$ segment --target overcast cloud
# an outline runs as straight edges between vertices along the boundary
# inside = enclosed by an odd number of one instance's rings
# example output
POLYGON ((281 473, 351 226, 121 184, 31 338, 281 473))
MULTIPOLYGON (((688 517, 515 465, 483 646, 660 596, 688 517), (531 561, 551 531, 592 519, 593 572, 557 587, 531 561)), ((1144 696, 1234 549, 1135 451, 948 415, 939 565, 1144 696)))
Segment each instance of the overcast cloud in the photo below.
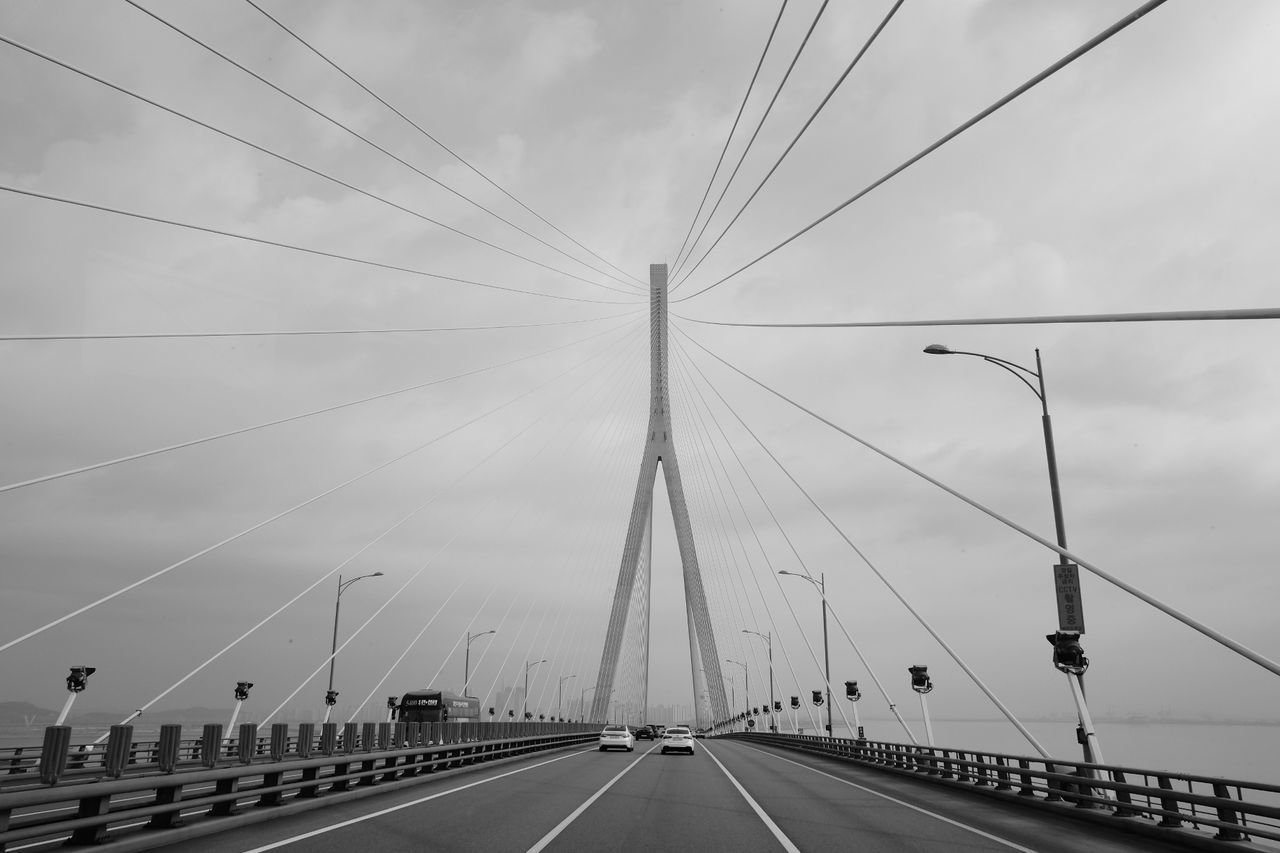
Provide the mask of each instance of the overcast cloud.
MULTIPOLYGON (((465 632, 499 631, 472 646, 472 692, 490 698, 530 673, 538 708, 552 712, 561 677, 567 716, 595 680, 648 414, 647 296, 483 181, 246 4, 149 2, 143 5, 443 183, 587 264, 556 253, 343 132, 123 2, 11 2, 0 5, 0 34, 354 186, 554 269, 505 254, 188 122, 9 45, 0 45, 0 184, 319 250, 568 300, 435 279, 0 192, 0 336, 546 325, 484 330, 302 337, 0 342, 0 482, 7 484, 443 379, 427 388, 76 476, 0 493, 1 645, 432 440, 405 459, 0 654, 0 698, 59 707, 67 665, 99 667, 78 708, 127 711, 148 701, 326 572, 381 573, 342 596, 342 637, 391 603, 338 657, 339 710, 429 683, 460 690, 465 632), (457 591, 381 687, 378 681, 456 587, 457 591), (426 508, 339 570, 339 565, 421 505, 426 508)), ((1051 553, 742 380, 686 340, 686 334, 793 399, 1048 539, 1053 531, 1037 400, 1009 375, 976 359, 923 356, 933 341, 1030 365, 1041 348, 1057 442, 1069 544, 1074 552, 1275 660, 1280 410, 1274 321, 811 330, 712 327, 681 320, 672 332, 674 425, 721 656, 750 663, 753 702, 768 677, 764 646, 740 631, 773 632, 780 696, 818 688, 818 672, 783 595, 820 654, 819 602, 809 587, 771 572, 825 572, 831 605, 898 702, 906 703, 908 664, 930 664, 937 716, 992 716, 993 708, 792 486, 702 380, 704 375, 840 526, 1019 715, 1068 714, 1071 699, 1042 636, 1055 628, 1051 553), (778 520, 765 508, 722 437, 727 436, 778 520)), ((755 266, 672 310, 687 319, 751 322, 865 321, 1273 307, 1280 186, 1280 4, 1261 1, 1164 5, 977 127, 755 266)), ((573 239, 646 284, 650 262, 673 265, 776 13, 775 3, 268 2, 262 7, 573 239)), ((672 299, 685 297, 742 267, 1132 10, 1136 2, 907 2, 742 219, 672 299)), ((1091 575, 1082 580, 1094 713, 1271 718, 1280 699, 1278 678, 1091 575)), ((236 679, 257 682, 245 714, 262 718, 326 660, 332 627, 335 575, 170 695, 157 707, 228 706, 236 679)), ((888 9, 889 3, 832 3, 695 256, 696 260, 762 177, 888 9)), ((679 565, 664 495, 655 508, 651 705, 692 702, 679 565)), ((743 119, 753 128, 819 4, 790 3, 743 119)), ((865 669, 832 624, 832 680, 860 679, 871 716, 888 714, 865 669)), ((287 704, 292 719, 319 713, 323 672, 287 704)), ((620 694, 635 699, 634 663, 624 663, 620 694)))

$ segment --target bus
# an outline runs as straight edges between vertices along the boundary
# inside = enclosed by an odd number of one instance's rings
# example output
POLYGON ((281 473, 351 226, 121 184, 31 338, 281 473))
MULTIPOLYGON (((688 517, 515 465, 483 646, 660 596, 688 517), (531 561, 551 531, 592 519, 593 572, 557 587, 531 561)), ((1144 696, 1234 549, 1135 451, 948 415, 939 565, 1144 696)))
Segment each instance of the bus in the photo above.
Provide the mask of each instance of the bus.
POLYGON ((480 718, 480 700, 475 697, 462 696, 446 690, 424 688, 406 693, 400 701, 397 721, 414 723, 427 722, 478 722, 480 718))

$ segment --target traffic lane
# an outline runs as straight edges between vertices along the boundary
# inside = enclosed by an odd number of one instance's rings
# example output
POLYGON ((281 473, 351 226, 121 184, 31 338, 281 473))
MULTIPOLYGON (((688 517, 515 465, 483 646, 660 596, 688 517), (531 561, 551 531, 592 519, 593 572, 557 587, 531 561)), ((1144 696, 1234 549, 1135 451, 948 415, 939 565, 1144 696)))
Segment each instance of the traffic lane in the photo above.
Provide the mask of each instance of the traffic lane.
POLYGON ((702 740, 697 743, 694 756, 674 753, 663 756, 658 746, 546 846, 547 853, 576 853, 580 851, 697 851, 701 853, 774 853, 784 849, 704 750, 702 740))
POLYGON ((1084 849, 1099 853, 1133 853, 1137 851, 1174 852, 1185 848, 1141 836, 1128 836, 1047 812, 989 800, 975 794, 932 785, 827 758, 753 744, 717 740, 713 745, 717 756, 802 850, 830 849, 830 845, 866 844, 870 849, 890 851, 944 851, 948 850, 1003 851, 1022 849, 1045 853, 1076 853, 1084 849), (896 803, 863 789, 890 797, 908 805, 896 803))
POLYGON ((440 776, 387 794, 354 801, 334 797, 331 806, 174 844, 162 849, 192 853, 220 853, 268 849, 346 853, 429 849, 444 851, 526 850, 640 753, 597 753, 594 746, 565 754, 540 754, 523 761, 440 776))

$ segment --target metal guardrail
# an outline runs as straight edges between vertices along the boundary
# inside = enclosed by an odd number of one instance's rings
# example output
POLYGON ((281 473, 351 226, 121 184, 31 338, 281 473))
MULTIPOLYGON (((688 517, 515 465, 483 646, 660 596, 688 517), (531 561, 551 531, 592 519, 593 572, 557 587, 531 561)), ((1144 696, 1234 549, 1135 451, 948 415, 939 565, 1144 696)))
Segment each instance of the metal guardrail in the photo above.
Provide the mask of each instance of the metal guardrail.
POLYGON ((1155 835, 1171 842, 1221 850, 1223 843, 1261 839, 1280 842, 1280 786, 1276 785, 1162 771, 952 749, 817 736, 762 733, 735 733, 724 736, 823 755, 956 787, 962 787, 1030 805, 1068 810, 1088 819, 1124 820, 1112 828, 1155 835))
MULTIPOLYGON (((234 739, 223 739, 222 725, 205 725, 200 739, 182 740, 180 725, 164 725, 156 742, 133 742, 133 726, 113 726, 105 746, 71 746, 69 727, 48 727, 41 747, 0 751, 0 853, 14 842, 67 837, 71 844, 100 844, 123 825, 176 830, 194 817, 231 818, 247 798, 257 807, 313 807, 319 795, 367 791, 375 786, 407 781, 436 771, 593 742, 599 736, 599 725, 547 723, 393 723, 272 725, 269 736, 259 737, 256 724, 241 724, 234 739)), ((175 839, 160 833, 135 849, 169 843, 175 839)), ((223 825, 249 823, 247 812, 223 825)), ((223 826, 210 825, 199 832, 220 830, 223 826)))

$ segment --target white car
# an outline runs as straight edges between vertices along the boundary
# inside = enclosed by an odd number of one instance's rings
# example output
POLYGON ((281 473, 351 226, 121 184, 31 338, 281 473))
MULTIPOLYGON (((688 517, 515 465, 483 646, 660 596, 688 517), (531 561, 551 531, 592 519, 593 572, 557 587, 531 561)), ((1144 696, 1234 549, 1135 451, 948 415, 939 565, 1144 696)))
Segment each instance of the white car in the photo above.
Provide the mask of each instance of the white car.
POLYGON ((624 749, 629 752, 633 751, 635 742, 633 734, 626 725, 606 725, 601 733, 599 743, 599 751, 605 751, 609 749, 624 749))
POLYGON ((661 753, 665 754, 669 752, 686 752, 690 755, 694 755, 694 736, 688 727, 671 727, 666 729, 662 737, 661 753))

